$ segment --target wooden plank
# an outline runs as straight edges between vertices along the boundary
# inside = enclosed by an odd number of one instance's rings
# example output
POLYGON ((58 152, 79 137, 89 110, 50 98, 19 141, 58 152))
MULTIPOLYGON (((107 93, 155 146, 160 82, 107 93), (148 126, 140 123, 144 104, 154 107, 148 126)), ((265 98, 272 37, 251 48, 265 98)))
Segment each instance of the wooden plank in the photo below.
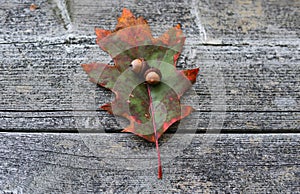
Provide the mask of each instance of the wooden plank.
MULTIPOLYGON (((235 111, 299 111, 300 82, 299 52, 298 48, 270 47, 238 47, 226 46, 222 47, 202 46, 195 49, 196 54, 190 58, 189 55, 183 56, 189 65, 178 63, 181 67, 186 68, 201 67, 200 74, 191 94, 197 96, 200 105, 196 109, 206 111, 214 109, 222 110, 222 106, 226 106, 226 110, 235 111), (218 99, 223 101, 213 102, 218 99)), ((55 45, 49 45, 45 43, 6 45, 1 45, 0 56, 3 60, 0 66, 0 83, 2 91, 0 109, 29 110, 35 109, 44 110, 66 110, 70 109, 87 110, 93 110, 97 108, 98 104, 102 104, 108 101, 110 96, 107 90, 99 89, 87 81, 87 77, 79 64, 95 61, 108 61, 108 54, 102 53, 99 57, 100 49, 95 45, 91 45, 89 40, 88 43, 81 43, 70 51, 66 49, 67 45, 63 44, 55 45), (96 55, 98 59, 90 59, 96 55), (91 101, 85 100, 90 95, 94 95, 88 98, 91 101)))
POLYGON ((300 160, 299 156, 300 144, 300 134, 260 134, 244 135, 240 134, 220 135, 207 135, 203 134, 191 135, 165 135, 161 140, 161 145, 164 175, 163 180, 156 180, 156 159, 155 146, 129 134, 57 134, 45 133, 41 134, 31 133, 24 134, 6 133, 1 133, 0 152, 0 190, 6 193, 10 192, 17 193, 71 193, 75 191, 79 193, 117 193, 121 192, 134 193, 141 192, 145 193, 149 192, 160 193, 166 192, 205 193, 217 192, 254 193, 298 193, 300 187, 299 182, 300 160))
POLYGON ((170 1, 153 1, 147 0, 135 2, 137 1, 116 2, 107 0, 99 1, 87 0, 83 1, 77 0, 55 0, 36 2, 39 7, 36 11, 30 12, 29 8, 32 1, 18 1, 20 0, 9 1, 1 0, 2 6, 0 14, 2 27, 0 32, 5 36, 6 40, 20 39, 35 40, 36 36, 51 37, 52 35, 73 32, 83 34, 94 35, 93 28, 96 26, 113 29, 116 22, 115 18, 119 15, 123 7, 131 9, 136 15, 143 16, 148 20, 156 35, 177 23, 181 23, 187 35, 195 38, 200 36, 210 41, 222 43, 238 44, 254 42, 255 44, 280 45, 298 45, 293 40, 298 39, 299 21, 299 12, 300 4, 298 0, 282 1, 270 1, 266 2, 260 0, 255 2, 248 0, 244 1, 234 0, 224 2, 216 1, 184 1, 180 0, 170 1), (13 37, 9 32, 13 32, 16 36, 13 37))

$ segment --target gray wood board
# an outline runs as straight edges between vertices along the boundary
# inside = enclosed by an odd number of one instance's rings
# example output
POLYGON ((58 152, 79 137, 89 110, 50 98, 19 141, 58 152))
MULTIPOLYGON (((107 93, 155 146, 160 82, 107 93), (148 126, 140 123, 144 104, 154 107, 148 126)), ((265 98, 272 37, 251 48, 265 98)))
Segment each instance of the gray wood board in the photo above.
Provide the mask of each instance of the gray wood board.
MULTIPOLYGON (((184 63, 178 64, 185 68, 200 67, 200 74, 195 85, 185 99, 189 103, 194 103, 199 111, 217 110, 242 111, 299 111, 300 91, 300 79, 299 52, 298 48, 274 47, 264 46, 260 47, 252 46, 202 46, 192 49, 187 47, 187 50, 194 51, 194 60, 189 58, 189 55, 183 56, 184 60, 189 60, 189 66, 184 63)), ((1 100, 0 109, 23 110, 96 110, 99 105, 111 100, 110 91, 100 88, 89 82, 80 65, 94 61, 109 62, 107 54, 101 52, 97 45, 90 43, 82 43, 75 46, 62 44, 54 45, 48 45, 51 43, 39 42, 40 43, 17 44, 2 44, 0 50, 1 64, 0 69, 1 100), (100 59, 90 60, 91 56, 96 56, 100 59), (72 47, 71 51, 65 47, 72 47)))
POLYGON ((129 193, 168 193, 172 192, 197 193, 225 192, 234 193, 300 193, 299 181, 300 163, 299 153, 300 147, 300 139, 299 134, 254 134, 250 135, 234 134, 196 134, 165 134, 160 142, 163 166, 163 180, 157 180, 157 158, 154 144, 148 143, 138 137, 127 134, 71 134, 31 133, 0 133, 0 188, 3 192, 26 193, 118 193, 122 192, 129 193))
POLYGON ((40 7, 35 11, 30 11, 29 8, 32 1, 28 0, 21 1, 17 0, 7 1, 1 0, 2 4, 0 13, 2 26, 1 31, 1 38, 6 41, 15 42, 19 40, 30 41, 36 41, 36 38, 57 37, 58 34, 65 34, 74 32, 77 34, 93 36, 94 34, 93 30, 95 26, 101 27, 109 29, 113 29, 116 23, 116 17, 121 13, 123 6, 131 9, 136 15, 141 16, 147 19, 155 35, 160 34, 174 24, 181 23, 189 39, 218 44, 223 43, 228 44, 248 44, 250 43, 272 45, 299 45, 294 40, 299 38, 299 12, 300 4, 298 0, 282 1, 233 1, 220 2, 216 0, 210 1, 201 0, 197 1, 186 1, 182 0, 168 1, 154 1, 150 0, 136 1, 115 1, 105 0, 99 1, 87 0, 83 1, 77 0, 41 0, 34 3, 40 7))
POLYGON ((0 14, 2 27, 0 31, 0 83, 1 89, 0 102, 1 117, 0 128, 3 132, 8 130, 21 131, 61 131, 73 131, 79 129, 83 131, 94 131, 104 127, 107 131, 117 130, 121 128, 118 120, 100 111, 96 112, 100 105, 113 99, 111 93, 88 82, 86 77, 79 64, 95 61, 111 63, 110 57, 95 45, 94 26, 113 30, 117 18, 123 7, 128 7, 137 15, 143 15, 148 21, 156 37, 175 24, 181 23, 186 36, 186 45, 178 64, 178 68, 189 68, 200 67, 198 81, 183 101, 192 105, 197 109, 184 127, 191 130, 205 131, 207 128, 232 132, 243 131, 286 132, 299 130, 300 73, 299 58, 299 22, 297 18, 299 5, 298 1, 250 2, 180 1, 170 2, 150 1, 122 3, 107 1, 40 1, 35 3, 40 7, 34 11, 28 10, 32 1, 9 1, 2 4, 0 14), (220 124, 208 127, 216 117, 220 124))

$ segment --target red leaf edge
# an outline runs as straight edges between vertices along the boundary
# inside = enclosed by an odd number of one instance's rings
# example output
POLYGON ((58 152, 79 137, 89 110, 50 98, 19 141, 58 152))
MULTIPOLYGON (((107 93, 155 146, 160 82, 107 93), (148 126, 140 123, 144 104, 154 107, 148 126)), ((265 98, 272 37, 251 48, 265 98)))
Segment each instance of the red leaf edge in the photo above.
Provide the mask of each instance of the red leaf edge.
POLYGON ((190 80, 193 85, 196 81, 197 76, 199 71, 199 68, 194 68, 196 69, 192 69, 182 70, 182 71, 187 78, 188 79, 190 80))

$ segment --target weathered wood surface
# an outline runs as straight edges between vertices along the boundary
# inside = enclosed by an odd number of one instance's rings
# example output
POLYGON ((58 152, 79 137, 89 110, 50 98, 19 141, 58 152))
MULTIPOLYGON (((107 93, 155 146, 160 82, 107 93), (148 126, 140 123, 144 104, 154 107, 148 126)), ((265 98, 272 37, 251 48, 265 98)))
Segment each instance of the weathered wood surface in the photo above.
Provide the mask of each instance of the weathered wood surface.
POLYGON ((1 84, 0 109, 0 130, 5 131, 23 131, 34 130, 41 131, 74 130, 79 120, 89 120, 80 129, 87 131, 96 128, 99 122, 107 129, 121 129, 114 118, 101 112, 95 112, 99 106, 111 98, 110 93, 89 83, 79 64, 95 61, 110 62, 109 56, 95 45, 94 26, 113 29, 122 7, 130 7, 135 14, 144 16, 149 22, 154 34, 158 35, 177 23, 181 23, 187 37, 186 45, 179 64, 179 68, 200 67, 201 71, 196 85, 187 99, 193 99, 192 103, 198 111, 190 118, 201 120, 201 125, 187 124, 186 128, 193 128, 199 131, 205 130, 214 114, 222 113, 217 120, 224 120, 224 131, 260 131, 281 132, 299 131, 299 98, 300 94, 299 37, 298 2, 243 2, 237 1, 224 3, 197 1, 156 2, 148 1, 135 3, 129 2, 121 4, 108 1, 44 1, 36 3, 40 8, 34 11, 29 10, 30 2, 4 2, 1 14, 2 27, 0 31, 1 84), (81 114, 81 118, 73 116, 81 114))
POLYGON ((34 1, 39 8, 30 12, 30 6, 33 2, 29 0, 0 0, 0 131, 11 132, 0 134, 0 193, 84 193, 121 192, 164 193, 168 192, 205 193, 221 192, 236 193, 300 193, 299 165, 300 97, 299 31, 300 25, 300 2, 296 0, 282 1, 246 1, 234 0, 230 1, 178 0, 165 2, 148 0, 142 1, 46 0, 34 1), (128 134, 105 134, 100 132, 120 130, 124 124, 123 120, 117 119, 98 109, 100 105, 110 100, 113 96, 107 91, 90 83, 79 64, 95 61, 111 63, 111 58, 95 44, 94 26, 112 30, 123 7, 131 9, 134 13, 147 19, 155 36, 159 35, 169 28, 180 22, 187 37, 185 47, 177 68, 188 68, 201 67, 197 83, 184 100, 196 108, 196 112, 179 124, 180 128, 176 134, 166 134, 160 142, 168 149, 163 157, 164 163, 164 180, 156 181, 156 156, 151 145, 138 138, 128 134), (194 135, 195 132, 211 132, 218 133, 222 131, 243 133, 256 132, 295 132, 291 134, 247 134, 208 135, 200 134, 194 135), (51 133, 15 133, 18 132, 69 132, 64 134, 51 133), (96 132, 99 134, 71 134, 77 132, 96 132), (168 140, 175 136, 179 136, 179 140, 173 143, 168 140))
POLYGON ((300 165, 300 134, 275 134, 271 135, 265 134, 248 135, 230 134, 191 135, 186 134, 179 137, 182 141, 172 141, 172 135, 164 136, 161 143, 164 172, 163 180, 156 180, 156 159, 155 146, 129 134, 70 134, 17 134, 1 133, 0 156, 0 189, 5 193, 13 192, 34 193, 118 193, 122 192, 127 193, 227 193, 300 193, 299 177, 300 165))

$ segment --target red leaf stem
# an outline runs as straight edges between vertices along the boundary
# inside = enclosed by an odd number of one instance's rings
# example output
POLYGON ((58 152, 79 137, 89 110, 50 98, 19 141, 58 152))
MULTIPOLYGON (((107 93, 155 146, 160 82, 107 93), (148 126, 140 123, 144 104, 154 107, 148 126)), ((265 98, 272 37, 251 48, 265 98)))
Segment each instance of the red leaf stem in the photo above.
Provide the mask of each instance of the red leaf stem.
POLYGON ((147 89, 149 97, 149 102, 151 115, 153 126, 154 133, 155 139, 156 148, 158 157, 158 179, 162 179, 162 168, 160 154, 159 146, 158 142, 157 129, 155 119, 154 113, 155 115, 155 110, 153 106, 153 102, 151 94, 151 92, 149 84, 147 84, 147 89))

